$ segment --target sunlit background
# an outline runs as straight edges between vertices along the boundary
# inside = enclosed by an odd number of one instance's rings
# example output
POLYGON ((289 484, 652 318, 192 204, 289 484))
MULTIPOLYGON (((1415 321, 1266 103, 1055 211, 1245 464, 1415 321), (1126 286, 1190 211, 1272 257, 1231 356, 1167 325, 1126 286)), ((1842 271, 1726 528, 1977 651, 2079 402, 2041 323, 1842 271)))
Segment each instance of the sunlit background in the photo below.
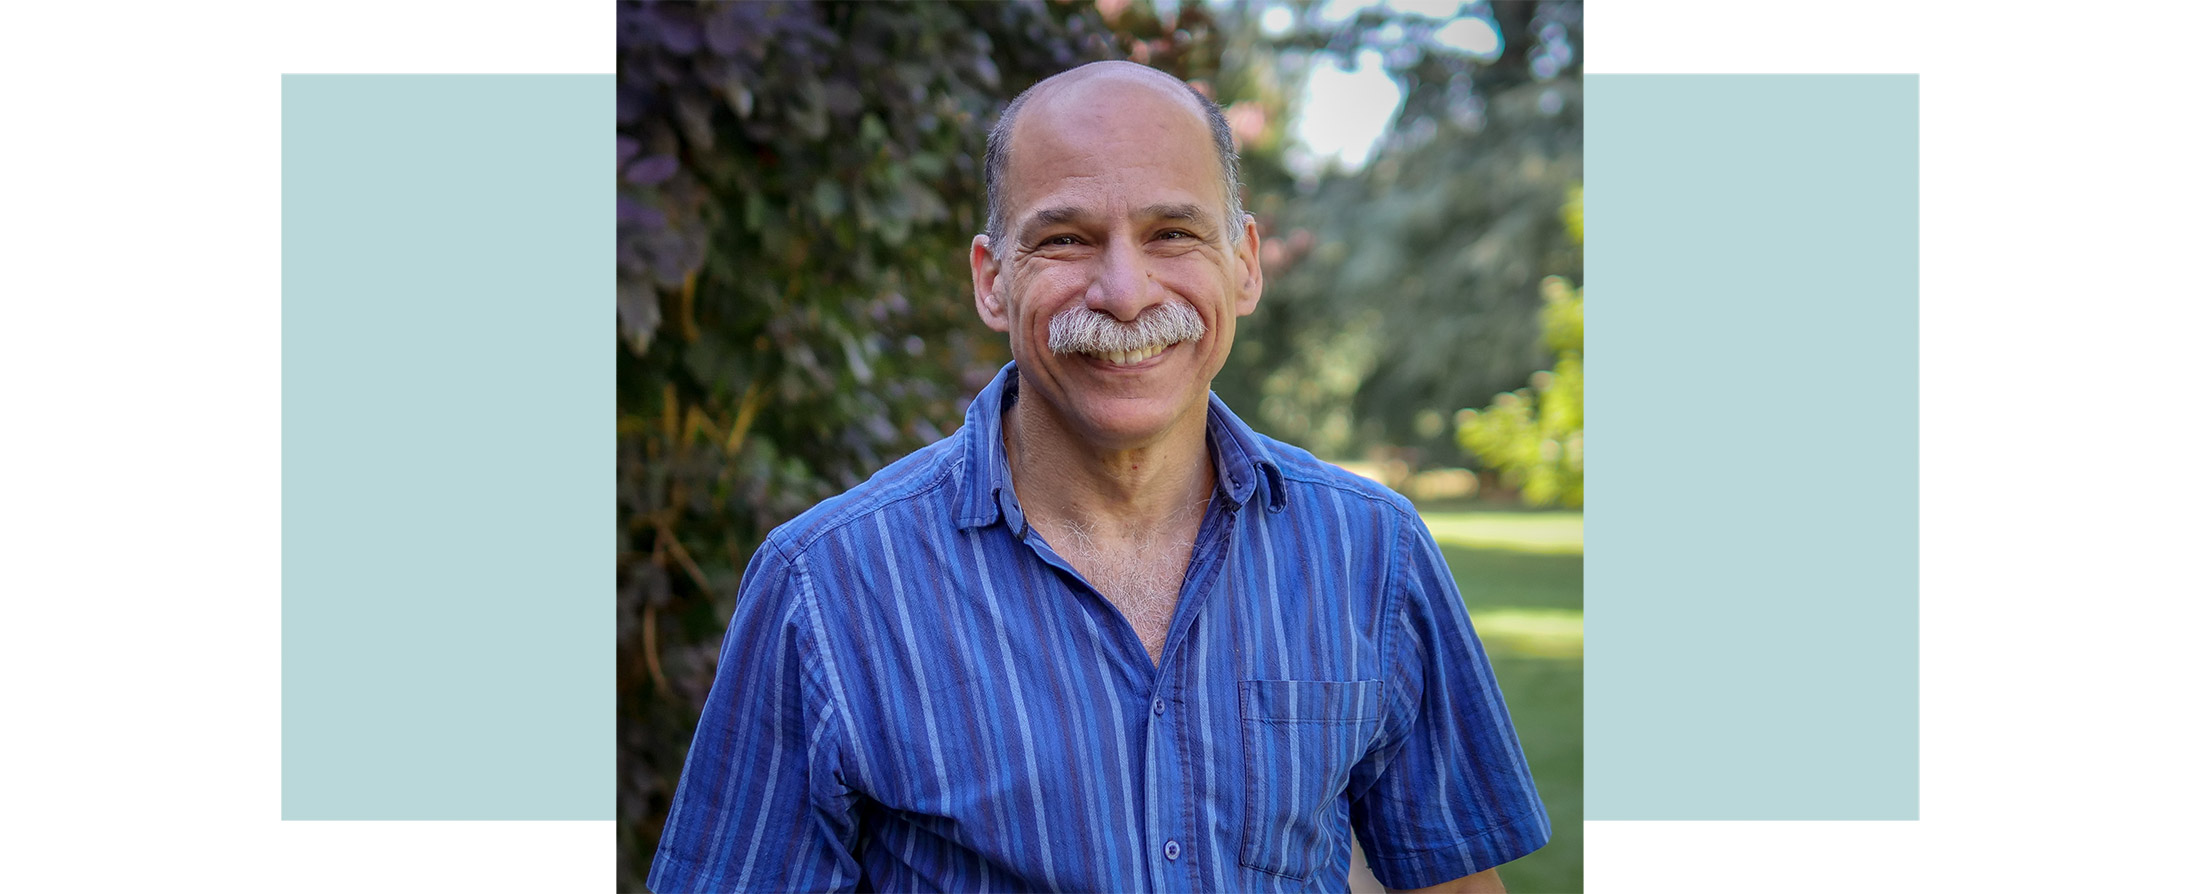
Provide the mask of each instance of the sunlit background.
POLYGON ((746 563, 765 531, 958 425, 967 400, 1007 358, 1005 342, 975 320, 965 260, 969 236, 981 227, 983 132, 1006 99, 1043 76, 1095 58, 1131 58, 1181 76, 1223 104, 1240 144, 1248 208, 1260 223, 1267 288, 1214 389, 1253 426, 1411 496, 1446 554, 1493 661, 1555 827, 1551 846, 1502 870, 1513 891, 1580 891, 1582 502, 1582 9, 1579 2, 1102 2, 1086 4, 619 4, 619 164, 620 888, 639 891, 746 563))

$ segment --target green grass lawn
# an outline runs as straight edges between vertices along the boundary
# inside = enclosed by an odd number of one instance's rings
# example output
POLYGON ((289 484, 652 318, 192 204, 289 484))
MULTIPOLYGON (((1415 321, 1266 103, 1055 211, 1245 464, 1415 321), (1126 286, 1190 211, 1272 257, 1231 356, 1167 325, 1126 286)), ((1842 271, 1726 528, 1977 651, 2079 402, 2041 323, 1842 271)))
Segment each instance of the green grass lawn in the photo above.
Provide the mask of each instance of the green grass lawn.
POLYGON ((1518 894, 1582 892, 1582 515, 1578 512, 1424 512, 1423 517, 1442 549, 1490 658, 1553 825, 1553 839, 1545 848, 1499 870, 1509 890, 1518 894))

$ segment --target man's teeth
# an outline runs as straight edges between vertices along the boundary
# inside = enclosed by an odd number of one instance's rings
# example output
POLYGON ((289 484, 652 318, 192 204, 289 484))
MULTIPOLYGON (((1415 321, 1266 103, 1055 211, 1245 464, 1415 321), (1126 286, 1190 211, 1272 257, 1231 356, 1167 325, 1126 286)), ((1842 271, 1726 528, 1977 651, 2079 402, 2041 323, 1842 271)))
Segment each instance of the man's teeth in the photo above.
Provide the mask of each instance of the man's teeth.
POLYGON ((1093 355, 1116 365, 1132 365, 1143 361, 1160 353, 1167 348, 1166 344, 1137 351, 1108 353, 1097 353, 1093 355))

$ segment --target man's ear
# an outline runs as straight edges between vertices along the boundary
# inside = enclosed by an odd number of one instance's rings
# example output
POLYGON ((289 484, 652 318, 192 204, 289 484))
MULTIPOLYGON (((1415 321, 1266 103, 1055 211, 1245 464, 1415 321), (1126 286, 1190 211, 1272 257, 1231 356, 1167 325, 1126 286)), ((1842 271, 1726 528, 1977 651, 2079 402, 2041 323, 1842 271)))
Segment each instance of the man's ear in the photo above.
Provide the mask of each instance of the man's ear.
POLYGON ((977 309, 981 318, 989 328, 995 331, 1006 332, 1011 326, 1005 300, 1000 290, 1001 259, 994 255, 988 237, 982 234, 974 237, 971 245, 970 260, 977 309))
POLYGON ((1241 276, 1239 284, 1240 292, 1236 306, 1237 316, 1249 315, 1258 303, 1263 291, 1264 280, 1260 260, 1258 226, 1250 213, 1244 216, 1244 232, 1232 252, 1241 276))

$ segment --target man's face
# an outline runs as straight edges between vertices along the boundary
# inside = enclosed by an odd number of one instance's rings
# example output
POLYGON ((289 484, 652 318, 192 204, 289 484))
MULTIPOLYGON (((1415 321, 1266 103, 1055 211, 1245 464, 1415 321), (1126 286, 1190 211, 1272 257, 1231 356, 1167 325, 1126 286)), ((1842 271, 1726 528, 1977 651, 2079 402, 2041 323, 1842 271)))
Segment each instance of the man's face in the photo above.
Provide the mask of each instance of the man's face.
MULTIPOLYGON (((1003 179, 1004 244, 975 240, 971 257, 979 311, 991 329, 1008 333, 1023 393, 1042 402, 1033 408, 1055 416, 1065 430, 1103 448, 1120 449, 1152 445, 1187 421, 1204 426, 1207 388, 1229 354, 1236 317, 1251 312, 1261 293, 1257 238, 1248 224, 1234 246, 1229 236, 1220 164, 1204 119, 1178 86, 1132 73, 1102 73, 1064 84, 1027 102, 1016 122, 1003 179), (1049 330, 1058 315, 1096 312, 1121 323, 1161 320, 1170 302, 1188 308, 1205 330, 1198 337, 1112 355, 1054 352, 1049 346, 1049 330)), ((1178 338, 1189 334, 1182 325, 1166 329, 1178 338)))

